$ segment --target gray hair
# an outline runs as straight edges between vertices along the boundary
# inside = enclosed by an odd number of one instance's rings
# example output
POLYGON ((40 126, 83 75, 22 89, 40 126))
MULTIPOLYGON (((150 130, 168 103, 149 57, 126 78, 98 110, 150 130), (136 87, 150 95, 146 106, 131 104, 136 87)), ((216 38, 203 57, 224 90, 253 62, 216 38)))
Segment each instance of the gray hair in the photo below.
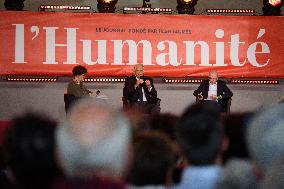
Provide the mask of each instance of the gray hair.
POLYGON ((61 159, 64 171, 71 177, 73 177, 85 171, 94 173, 94 174, 101 171, 106 172, 112 176, 120 176, 124 171, 131 137, 129 124, 125 117, 120 113, 114 111, 104 103, 99 103, 90 98, 86 98, 75 105, 68 115, 66 121, 59 126, 56 133, 56 137, 58 149, 61 159))
POLYGON ((249 125, 247 136, 248 146, 250 153, 252 157, 256 162, 259 167, 264 173, 272 160, 284 154, 284 108, 283 103, 272 108, 270 108, 260 113, 253 118, 249 125))
POLYGON ((273 161, 270 165, 265 175, 264 179, 261 184, 261 189, 265 189, 269 188, 274 189, 283 189, 284 187, 284 156, 280 157, 282 158, 278 158, 273 161))
POLYGON ((257 188, 257 178, 253 173, 253 165, 250 161, 241 159, 236 159, 232 158, 234 159, 229 160, 225 166, 221 173, 220 178, 216 185, 215 189, 252 189, 257 188))

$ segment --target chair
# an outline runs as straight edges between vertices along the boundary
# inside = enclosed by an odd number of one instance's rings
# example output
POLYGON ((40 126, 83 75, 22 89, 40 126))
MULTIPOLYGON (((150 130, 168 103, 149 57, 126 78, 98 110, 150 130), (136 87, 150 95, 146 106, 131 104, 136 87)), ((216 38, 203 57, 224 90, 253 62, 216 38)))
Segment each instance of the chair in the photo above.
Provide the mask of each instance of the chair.
POLYGON ((77 97, 72 94, 64 94, 65 111, 67 113, 75 102, 81 98, 79 97, 77 97))
MULTIPOLYGON (((232 99, 230 98, 225 98, 220 100, 224 101, 222 103, 224 107, 221 108, 225 110, 226 111, 221 111, 226 113, 229 114, 230 112, 231 103, 232 99)), ((204 102, 204 100, 199 100, 196 96, 196 103, 204 102)))
POLYGON ((228 111, 226 111, 229 115, 230 111, 231 103, 232 99, 230 98, 228 99, 227 100, 226 107, 227 105, 226 110, 228 111))
MULTIPOLYGON (((128 99, 124 96, 122 98, 123 106, 123 110, 126 110, 130 108, 131 106, 130 100, 128 99)), ((160 105, 161 99, 157 98, 157 100, 156 105, 160 107, 160 105)))
POLYGON ((127 98, 123 96, 122 98, 123 106, 123 110, 126 110, 130 108, 130 102, 127 98))

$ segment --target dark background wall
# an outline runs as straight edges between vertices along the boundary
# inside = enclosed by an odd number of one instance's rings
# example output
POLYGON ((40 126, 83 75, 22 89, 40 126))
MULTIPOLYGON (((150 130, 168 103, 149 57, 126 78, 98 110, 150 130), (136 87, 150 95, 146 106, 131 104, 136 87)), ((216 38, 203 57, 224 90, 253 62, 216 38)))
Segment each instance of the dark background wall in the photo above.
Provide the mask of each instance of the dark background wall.
MULTIPOLYGON (((194 9, 196 9, 195 14, 204 14, 206 9, 216 8, 239 9, 254 9, 258 15, 262 13, 262 0, 198 0, 197 4, 194 9)), ((65 5, 90 6, 95 11, 97 11, 97 0, 26 0, 24 3, 25 7, 23 8, 26 10, 33 11, 37 11, 40 5, 65 5)), ((177 0, 151 0, 150 2, 153 8, 155 7, 166 8, 171 8, 175 10, 177 5, 177 0)), ((117 12, 121 12, 122 7, 141 7, 143 0, 118 0, 116 7, 117 12)), ((5 10, 4 4, 4 0, 0 0, 0 10, 5 10)), ((282 6, 282 14, 284 9, 282 6)))

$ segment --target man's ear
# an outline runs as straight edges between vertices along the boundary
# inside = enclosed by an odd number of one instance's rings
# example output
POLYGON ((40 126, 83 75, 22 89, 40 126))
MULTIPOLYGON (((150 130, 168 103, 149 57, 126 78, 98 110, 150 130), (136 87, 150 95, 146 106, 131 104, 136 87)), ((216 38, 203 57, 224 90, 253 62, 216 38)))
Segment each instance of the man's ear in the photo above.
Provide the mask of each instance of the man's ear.
POLYGON ((258 180, 262 180, 263 178, 263 173, 259 167, 254 163, 253 166, 252 171, 253 175, 255 175, 257 179, 258 180))
POLYGON ((227 151, 227 150, 229 146, 229 142, 230 144, 229 138, 226 136, 224 136, 222 140, 221 148, 221 152, 222 154, 227 151))

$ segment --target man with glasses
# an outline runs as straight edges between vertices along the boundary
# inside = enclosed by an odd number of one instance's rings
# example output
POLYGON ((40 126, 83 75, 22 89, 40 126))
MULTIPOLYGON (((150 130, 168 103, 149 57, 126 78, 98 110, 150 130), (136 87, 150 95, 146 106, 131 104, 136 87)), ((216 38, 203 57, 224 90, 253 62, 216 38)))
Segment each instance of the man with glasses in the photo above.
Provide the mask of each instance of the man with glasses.
POLYGON ((146 112, 147 113, 151 114, 152 113, 158 113, 160 112, 160 108, 158 104, 157 104, 159 100, 157 97, 157 92, 154 86, 152 77, 144 76, 144 67, 142 64, 138 64, 136 65, 135 65, 133 70, 134 74, 131 76, 126 78, 123 90, 123 95, 130 103, 131 107, 139 109, 146 112))
POLYGON ((216 70, 211 70, 209 73, 209 79, 203 80, 199 87, 194 91, 193 95, 196 96, 197 100, 200 101, 205 101, 218 104, 217 105, 220 110, 220 112, 226 112, 227 110, 227 101, 234 95, 231 91, 227 86, 225 82, 218 79, 218 74, 216 70))

